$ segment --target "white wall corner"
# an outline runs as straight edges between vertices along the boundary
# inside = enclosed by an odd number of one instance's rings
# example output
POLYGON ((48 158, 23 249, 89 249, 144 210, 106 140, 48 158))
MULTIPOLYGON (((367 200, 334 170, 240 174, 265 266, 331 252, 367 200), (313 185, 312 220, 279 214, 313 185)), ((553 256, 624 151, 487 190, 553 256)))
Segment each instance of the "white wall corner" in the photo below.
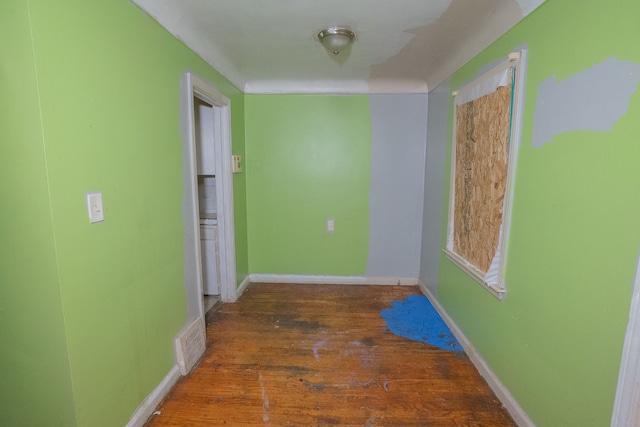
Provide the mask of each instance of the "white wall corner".
POLYGON ((175 384, 180 376, 180 371, 177 365, 174 365, 169 372, 160 383, 142 402, 135 411, 126 425, 126 427, 142 427, 153 413, 155 409, 175 384))
POLYGON ((519 427, 536 427, 533 422, 511 394, 507 388, 500 380, 470 341, 455 322, 448 314, 436 298, 421 280, 419 285, 422 292, 428 299, 463 347, 466 353, 481 375, 487 382, 493 391, 519 427))

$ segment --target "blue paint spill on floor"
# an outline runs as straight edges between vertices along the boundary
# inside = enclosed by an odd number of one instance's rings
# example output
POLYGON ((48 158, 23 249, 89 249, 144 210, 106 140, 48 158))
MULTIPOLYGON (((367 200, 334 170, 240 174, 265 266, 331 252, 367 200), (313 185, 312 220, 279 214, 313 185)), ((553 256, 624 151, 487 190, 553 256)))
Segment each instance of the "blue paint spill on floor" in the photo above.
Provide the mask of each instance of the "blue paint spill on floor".
POLYGON ((455 337, 426 297, 421 295, 411 295, 406 298, 406 301, 396 301, 392 302, 392 308, 382 310, 380 314, 385 321, 390 331, 397 335, 413 340, 426 343, 447 350, 462 352, 463 349, 455 337))

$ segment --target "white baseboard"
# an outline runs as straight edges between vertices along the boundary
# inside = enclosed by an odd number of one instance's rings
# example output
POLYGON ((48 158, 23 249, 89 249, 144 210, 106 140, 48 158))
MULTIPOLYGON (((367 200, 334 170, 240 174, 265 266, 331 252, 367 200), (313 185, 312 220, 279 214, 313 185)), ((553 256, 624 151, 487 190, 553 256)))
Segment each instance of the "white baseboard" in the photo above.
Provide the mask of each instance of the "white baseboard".
POLYGON ((125 427, 142 427, 153 413, 155 409, 162 400, 169 392, 180 376, 180 371, 177 365, 174 365, 169 372, 160 383, 143 401, 136 410, 125 427))
POLYGON ((245 278, 238 287, 236 293, 236 299, 240 298, 240 297, 244 292, 250 283, 251 282, 250 275, 247 275, 245 278))
POLYGON ((433 306, 458 340, 474 365, 512 417, 518 426, 523 427, 536 427, 533 422, 511 394, 504 384, 500 380, 452 318, 448 314, 436 298, 421 280, 419 285, 422 292, 430 301, 433 306))
POLYGON ((250 281, 254 283, 269 283, 314 284, 369 285, 385 285, 418 286, 418 278, 402 277, 373 277, 351 276, 336 276, 314 275, 290 275, 268 274, 250 274, 250 281))

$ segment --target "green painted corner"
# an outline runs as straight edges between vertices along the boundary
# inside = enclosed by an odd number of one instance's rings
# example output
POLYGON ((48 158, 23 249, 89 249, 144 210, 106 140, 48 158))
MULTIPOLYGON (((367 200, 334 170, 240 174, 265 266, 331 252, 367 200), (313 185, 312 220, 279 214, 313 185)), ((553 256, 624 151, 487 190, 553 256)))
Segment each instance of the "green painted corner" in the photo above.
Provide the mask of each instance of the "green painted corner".
MULTIPOLYGON (((0 82, 0 179, 1 197, 0 316, 0 423, 15 426, 63 425, 96 427, 122 425, 173 366, 172 338, 187 320, 183 273, 182 154, 179 125, 180 76, 188 69, 207 79, 231 100, 233 152, 245 158, 245 172, 233 176, 238 284, 250 273, 364 275, 368 259, 371 128, 368 96, 245 95, 130 2, 10 0, 0 5, 3 63, 0 82), (103 191, 106 222, 88 225, 83 195, 86 191, 103 191), (325 219, 335 218, 336 233, 325 232, 325 219)), ((439 299, 528 414, 540 426, 609 425, 640 237, 638 182, 640 95, 634 93, 627 113, 610 132, 575 132, 559 135, 541 148, 530 147, 537 86, 553 74, 560 80, 611 57, 640 63, 639 37, 640 2, 624 0, 614 8, 602 2, 584 3, 578 15, 572 1, 549 0, 452 77, 452 89, 469 80, 480 68, 523 44, 529 48, 523 140, 518 166, 507 276, 508 298, 500 303, 446 260, 440 262, 439 299)))
MULTIPOLYGON (((233 152, 244 152, 244 94, 130 2, 89 3, 24 0, 2 5, 2 23, 12 64, 0 87, 4 99, 15 99, 14 104, 2 104, 2 151, 11 155, 2 157, 3 217, 0 227, 3 247, 11 249, 11 255, 0 258, 2 282, 18 285, 1 291, 2 336, 10 335, 7 325, 20 325, 23 338, 10 338, 15 348, 1 348, 2 366, 13 365, 3 389, 1 424, 8 418, 10 425, 74 425, 94 427, 124 425, 145 397, 156 387, 174 365, 173 338, 186 321, 184 274, 182 148, 179 125, 180 79, 187 69, 210 81, 232 101, 233 152), (105 222, 89 225, 83 195, 91 190, 103 192, 105 222), (16 385, 11 395, 5 388, 16 385)), ((245 180, 242 174, 234 176, 237 260, 239 277, 248 271, 245 180)))
MULTIPOLYGON (((528 61, 522 142, 517 167, 506 278, 508 293, 506 300, 499 302, 448 261, 441 257, 438 295, 445 307, 530 417, 539 426, 610 425, 624 337, 629 311, 631 290, 640 241, 640 198, 629 196, 639 192, 640 172, 636 165, 640 152, 637 136, 640 132, 640 94, 636 90, 626 113, 609 132, 579 131, 556 135, 552 142, 540 148, 531 147, 537 89, 544 79, 555 76, 559 81, 612 57, 640 64, 637 23, 640 18, 640 4, 631 0, 621 2, 614 8, 602 2, 584 3, 577 15, 574 2, 564 0, 549 0, 456 73, 451 78, 451 88, 455 89, 471 79, 485 65, 505 56, 518 45, 528 47, 528 61)), ((446 173, 446 192, 448 197, 449 177, 446 173)), ((446 233, 446 212, 442 230, 446 233)))
POLYGON ((299 274, 348 276, 365 274, 369 240, 369 195, 371 151, 371 120, 367 96, 271 95, 246 95, 246 118, 248 227, 249 237, 249 265, 251 273, 299 274), (328 218, 335 218, 335 233, 326 233, 325 223, 328 218))

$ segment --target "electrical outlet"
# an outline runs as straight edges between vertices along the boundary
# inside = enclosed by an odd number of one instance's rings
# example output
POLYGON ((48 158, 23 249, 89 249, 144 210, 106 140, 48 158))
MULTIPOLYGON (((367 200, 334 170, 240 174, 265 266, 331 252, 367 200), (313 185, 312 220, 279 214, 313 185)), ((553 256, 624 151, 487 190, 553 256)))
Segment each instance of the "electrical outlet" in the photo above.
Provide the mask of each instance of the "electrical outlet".
POLYGON ((335 221, 333 218, 329 218, 326 222, 326 231, 329 233, 334 233, 335 231, 335 221))

